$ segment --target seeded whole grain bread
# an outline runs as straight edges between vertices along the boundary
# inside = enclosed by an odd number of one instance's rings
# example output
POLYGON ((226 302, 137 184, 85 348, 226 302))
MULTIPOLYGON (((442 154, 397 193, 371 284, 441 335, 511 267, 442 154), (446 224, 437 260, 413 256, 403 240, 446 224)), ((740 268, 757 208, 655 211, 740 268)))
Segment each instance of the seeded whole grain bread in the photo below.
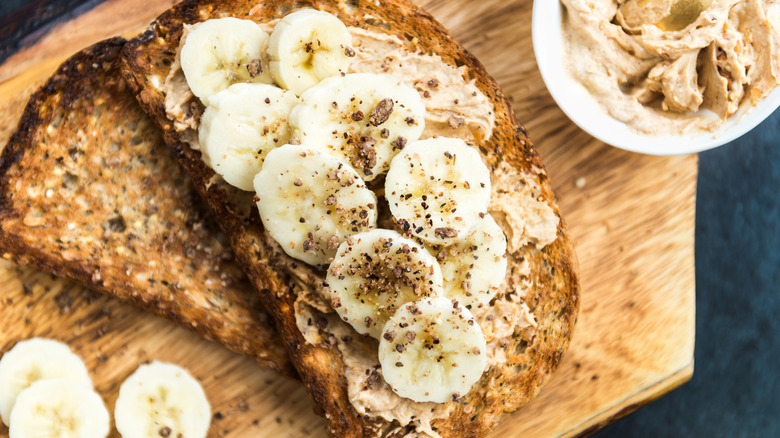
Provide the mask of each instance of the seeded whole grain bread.
POLYGON ((4 258, 28 264, 130 302, 173 321, 236 352, 256 358, 259 363, 289 375, 295 375, 273 323, 240 268, 236 265, 232 251, 205 209, 190 180, 173 157, 120 74, 117 60, 125 41, 117 37, 97 44, 69 58, 29 101, 18 127, 0 157, 0 251, 4 258))
MULTIPOLYGON (((540 187, 539 198, 554 206, 555 201, 546 172, 524 129, 517 124, 507 100, 481 64, 455 41, 442 26, 423 10, 403 0, 372 1, 350 0, 306 1, 195 0, 182 2, 163 14, 141 35, 128 43, 123 52, 123 70, 130 84, 136 89, 139 102, 161 128, 166 141, 195 182, 195 186, 215 213, 237 256, 273 316, 291 357, 311 395, 315 411, 327 417, 330 434, 337 437, 402 436, 412 430, 395 426, 382 419, 359 414, 349 401, 343 358, 338 348, 327 342, 316 345, 308 344, 296 325, 294 306, 297 293, 302 293, 287 267, 297 263, 268 243, 250 193, 233 188, 217 177, 202 161, 199 152, 184 144, 166 114, 164 84, 173 63, 184 24, 230 16, 264 22, 279 18, 299 8, 311 7, 335 14, 346 24, 377 32, 391 33, 403 39, 409 51, 439 54, 444 62, 453 66, 466 66, 468 74, 495 106, 496 123, 492 137, 478 146, 494 172, 501 161, 522 172, 533 175, 540 187)), ((442 437, 462 437, 481 436, 494 427, 502 414, 516 410, 530 401, 557 368, 569 344, 579 309, 579 290, 574 253, 563 223, 559 221, 556 241, 538 251, 534 245, 527 245, 509 256, 516 261, 527 260, 531 267, 532 292, 525 298, 538 323, 536 334, 530 342, 519 336, 505 348, 509 359, 504 366, 491 368, 467 395, 463 396, 447 418, 433 420, 433 427, 442 437)))

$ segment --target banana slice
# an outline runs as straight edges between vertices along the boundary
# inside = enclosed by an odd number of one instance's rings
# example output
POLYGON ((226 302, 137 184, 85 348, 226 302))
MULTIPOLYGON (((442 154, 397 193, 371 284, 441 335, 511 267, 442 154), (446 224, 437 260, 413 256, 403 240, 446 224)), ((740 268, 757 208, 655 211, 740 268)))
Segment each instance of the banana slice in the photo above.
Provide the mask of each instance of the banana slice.
POLYGON ((507 241, 503 231, 489 214, 479 221, 466 237, 453 245, 442 249, 438 254, 437 259, 440 263, 444 278, 445 295, 452 299, 456 299, 470 310, 486 306, 498 291, 505 278, 507 267, 506 249, 507 241))
POLYGON ((331 303, 342 319, 352 325, 357 332, 379 338, 385 323, 402 305, 420 298, 441 295, 442 291, 442 275, 439 265, 430 253, 413 241, 392 230, 376 229, 349 237, 339 248, 336 256, 328 269, 326 279, 331 295, 331 303))
POLYGON ((398 395, 419 402, 431 402, 442 403, 457 400, 470 391, 472 385, 479 380, 487 364, 485 336, 469 311, 455 300, 439 297, 423 299, 405 304, 385 325, 379 347, 379 358, 384 379, 398 395))
POLYGON ((181 67, 190 88, 195 96, 199 97, 204 104, 208 104, 210 97, 235 83, 244 82, 272 83, 272 79, 268 68, 263 63, 261 53, 270 36, 253 21, 227 17, 208 20, 197 25, 187 35, 180 54, 181 67))
POLYGON ((116 427, 123 438, 138 438, 175 437, 198 438, 206 437, 211 417, 211 408, 201 385, 184 369, 176 365, 155 361, 149 364, 142 365, 129 377, 121 385, 114 413, 116 427))
POLYGON ((346 26, 336 17, 329 13, 312 9, 303 9, 287 15, 274 27, 269 41, 268 52, 270 59, 270 70, 275 82, 299 95, 322 80, 347 71, 355 54, 352 48, 352 37, 346 26))
POLYGON ((387 171, 390 161, 407 143, 418 139, 424 128, 425 108, 417 91, 403 83, 400 79, 388 74, 357 73, 326 79, 302 95, 300 104, 293 109, 289 121, 295 129, 295 135, 306 144, 329 152, 352 165, 366 181, 370 181, 387 171))
POLYGON ((414 234, 429 243, 448 245, 465 236, 481 216, 486 214, 490 196, 490 172, 481 160, 479 153, 460 139, 439 137, 415 142, 410 144, 393 159, 385 183, 385 193, 392 213, 395 219, 414 234))
POLYGON ((61 378, 71 380, 91 389, 92 383, 87 369, 79 356, 74 354, 67 345, 54 340, 38 338, 33 338, 17 343, 13 348, 4 354, 0 360, 0 415, 5 424, 9 425, 11 412, 18 395, 26 388, 35 382, 40 380, 61 378))
POLYGON ((209 105, 204 111, 199 129, 199 139, 205 162, 228 183, 243 190, 253 191, 253 179, 262 167, 265 156, 271 149, 288 143, 291 135, 291 129, 288 122, 290 111, 298 102, 298 98, 292 93, 271 85, 263 84, 237 83, 212 96, 209 105))
POLYGON ((257 195, 257 204, 262 222, 271 236, 287 254, 312 265, 329 263, 342 241, 351 235, 375 227, 377 218, 377 198, 354 170, 330 155, 303 145, 285 145, 270 152, 266 157, 262 170, 253 181, 257 195))
MULTIPOLYGON (((64 438, 106 438, 110 429, 110 416, 101 398, 87 385, 64 379, 51 379, 37 381, 20 393, 10 416, 10 438, 50 437, 64 438)), ((56 362, 51 366, 59 366, 56 362)))

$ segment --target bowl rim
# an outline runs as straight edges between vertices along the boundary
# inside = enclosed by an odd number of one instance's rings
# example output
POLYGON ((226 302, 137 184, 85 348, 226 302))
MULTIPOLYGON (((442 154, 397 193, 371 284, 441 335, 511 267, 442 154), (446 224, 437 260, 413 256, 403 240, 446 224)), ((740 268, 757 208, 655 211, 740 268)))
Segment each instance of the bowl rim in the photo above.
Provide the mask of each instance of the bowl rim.
POLYGON ((757 126, 780 106, 780 85, 755 106, 745 105, 722 126, 714 132, 698 132, 686 134, 652 135, 638 133, 625 124, 610 116, 580 83, 566 73, 563 63, 564 59, 562 26, 563 6, 559 0, 534 0, 532 16, 532 43, 538 67, 545 85, 557 104, 571 121, 595 138, 620 149, 652 155, 679 155, 702 152, 728 143, 742 136, 757 126))

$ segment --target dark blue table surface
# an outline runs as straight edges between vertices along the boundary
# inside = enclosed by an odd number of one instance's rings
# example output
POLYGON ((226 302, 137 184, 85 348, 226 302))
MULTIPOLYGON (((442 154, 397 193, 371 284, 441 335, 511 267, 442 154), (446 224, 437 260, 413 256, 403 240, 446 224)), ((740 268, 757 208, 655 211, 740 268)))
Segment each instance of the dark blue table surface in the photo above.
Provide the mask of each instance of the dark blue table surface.
MULTIPOLYGON (((700 154, 696 214, 696 327, 695 370, 692 380, 679 389, 644 407, 597 434, 598 438, 631 437, 780 437, 780 144, 780 110, 750 133, 725 146, 700 154)), ((0 0, 0 17, 5 17, 25 5, 35 6, 52 1, 63 5, 58 13, 96 0, 0 0)), ((0 39, 6 38, 8 29, 0 29, 0 39)), ((0 53, 13 49, 6 45, 0 53)), ((35 23, 25 31, 34 30, 35 23)))

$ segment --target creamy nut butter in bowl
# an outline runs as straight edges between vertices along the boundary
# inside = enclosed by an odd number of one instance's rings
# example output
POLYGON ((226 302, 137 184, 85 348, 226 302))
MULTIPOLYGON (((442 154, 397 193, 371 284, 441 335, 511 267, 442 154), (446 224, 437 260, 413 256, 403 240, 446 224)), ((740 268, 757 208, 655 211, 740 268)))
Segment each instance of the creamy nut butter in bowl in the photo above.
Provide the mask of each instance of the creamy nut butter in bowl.
POLYGON ((780 103, 780 3, 769 0, 552 0, 535 0, 533 15, 533 44, 541 74, 553 98, 572 121, 598 139, 622 149, 656 155, 673 155, 699 152, 725 144, 748 132, 772 113, 780 103))

